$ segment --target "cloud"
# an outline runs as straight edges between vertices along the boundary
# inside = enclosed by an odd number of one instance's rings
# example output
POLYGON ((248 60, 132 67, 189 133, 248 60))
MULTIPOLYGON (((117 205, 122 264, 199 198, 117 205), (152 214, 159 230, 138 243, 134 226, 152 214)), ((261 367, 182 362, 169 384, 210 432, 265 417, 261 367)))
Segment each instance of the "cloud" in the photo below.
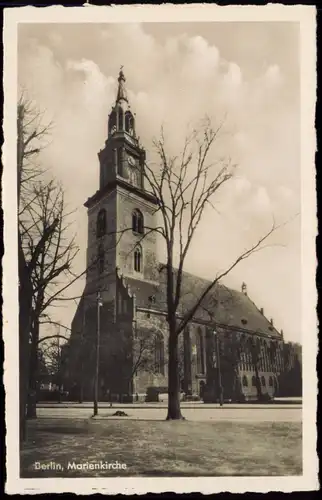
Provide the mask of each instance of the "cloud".
MULTIPOLYGON (((247 245, 255 234, 260 234, 270 221, 272 212, 278 221, 287 218, 299 208, 299 106, 296 93, 285 96, 293 81, 287 73, 287 67, 271 60, 265 67, 256 66, 251 73, 242 61, 251 61, 255 52, 257 60, 266 60, 254 42, 246 44, 248 52, 238 59, 238 55, 242 48, 233 46, 229 54, 224 54, 205 33, 187 34, 185 24, 179 25, 168 34, 165 24, 161 36, 151 34, 144 25, 133 23, 102 25, 96 29, 92 26, 61 28, 57 25, 49 38, 35 26, 19 40, 19 81, 55 121, 51 146, 44 152, 43 161, 53 166, 57 176, 64 184, 70 204, 78 208, 98 188, 98 150, 103 147, 107 134, 107 119, 116 94, 119 67, 123 64, 131 106, 136 115, 137 131, 150 156, 152 138, 159 135, 161 125, 164 124, 169 150, 177 154, 181 151, 188 124, 196 123, 207 113, 217 124, 227 112, 225 132, 217 146, 238 163, 237 178, 219 193, 216 206, 221 215, 211 210, 206 214, 189 260, 189 267, 192 272, 211 274, 247 245), (212 249, 200 259, 200 247, 212 249)), ((263 281, 269 280, 264 258, 256 263, 242 268, 246 282, 256 267, 256 274, 263 276, 263 281)), ((85 254, 86 240, 86 214, 82 209, 78 214, 77 224, 84 232, 79 234, 79 241, 85 254)), ((288 261, 297 261, 297 252, 291 240, 289 252, 286 256, 274 254, 283 266, 289 266, 288 261)), ((256 286, 256 293, 268 300, 264 285, 256 286)), ((295 238, 297 229, 284 233, 295 238)), ((259 42, 258 46, 263 51, 266 45, 259 42)), ((284 296, 273 306, 278 308, 284 296)))
POLYGON ((282 76, 281 71, 278 65, 275 64, 268 67, 267 71, 266 69, 265 77, 268 82, 272 85, 278 85, 282 83, 282 76))

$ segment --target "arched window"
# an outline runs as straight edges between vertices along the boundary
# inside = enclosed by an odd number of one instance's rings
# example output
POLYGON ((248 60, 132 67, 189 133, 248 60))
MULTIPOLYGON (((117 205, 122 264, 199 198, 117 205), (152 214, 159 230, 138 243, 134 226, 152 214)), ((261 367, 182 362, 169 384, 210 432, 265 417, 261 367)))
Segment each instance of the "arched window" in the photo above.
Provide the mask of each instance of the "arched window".
POLYGON ((244 375, 242 378, 242 384, 244 387, 248 387, 248 381, 246 376, 244 375))
POLYGON ((255 387, 256 387, 256 377, 254 376, 252 376, 252 386, 255 387))
POLYGON ((204 348, 204 341, 202 329, 199 327, 197 331, 197 343, 196 341, 197 347, 197 370, 198 374, 204 374, 205 372, 204 348))
POLYGON ((269 376, 269 387, 273 387, 273 380, 272 376, 269 376))
POLYGON ((252 342, 250 337, 248 337, 246 343, 247 361, 247 369, 251 370, 252 368, 252 363, 253 365, 252 358, 252 347, 251 342, 252 342))
POLYGON ((122 109, 120 106, 118 109, 118 130, 124 130, 123 119, 124 114, 122 109))
POLYGON ((122 147, 118 147, 117 150, 117 171, 118 175, 123 176, 123 149, 122 147))
POLYGON ((134 270, 137 272, 142 272, 142 252, 141 247, 137 246, 134 251, 134 270))
POLYGON ((156 372, 164 375, 164 340, 162 335, 160 334, 159 334, 155 336, 155 344, 154 348, 155 360, 155 370, 156 372))
POLYGON ((101 209, 98 214, 97 218, 96 233, 98 239, 106 234, 106 211, 105 209, 101 209))
POLYGON ((109 132, 112 136, 115 133, 116 129, 116 113, 113 111, 110 115, 109 119, 109 123, 108 128, 109 128, 109 132))
POLYGON ((133 232, 141 234, 145 233, 144 232, 144 221, 142 213, 137 209, 132 212, 132 228, 133 232))
POLYGON ((263 376, 261 376, 261 384, 264 388, 266 385, 265 377, 263 376))
POLYGON ((262 361, 263 371, 268 371, 267 362, 267 345, 265 340, 264 339, 262 346, 262 361))
POLYGON ((132 135, 134 134, 134 120, 132 115, 128 110, 125 115, 125 131, 132 135))
POLYGON ((245 337, 246 336, 242 335, 240 337, 240 342, 239 347, 240 345, 239 358, 240 367, 243 371, 244 370, 246 365, 245 364, 246 359, 245 348, 245 337))
POLYGON ((103 245, 99 245, 98 252, 98 271, 99 273, 103 273, 104 272, 105 262, 105 254, 104 247, 103 245))

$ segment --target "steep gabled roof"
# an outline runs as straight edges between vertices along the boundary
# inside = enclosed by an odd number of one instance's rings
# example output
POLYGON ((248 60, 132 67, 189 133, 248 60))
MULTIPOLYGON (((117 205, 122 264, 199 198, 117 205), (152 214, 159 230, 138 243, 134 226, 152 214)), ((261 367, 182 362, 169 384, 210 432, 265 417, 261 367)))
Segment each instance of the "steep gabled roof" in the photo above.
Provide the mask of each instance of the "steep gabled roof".
MULTIPOLYGON (((244 293, 229 288, 221 284, 217 284, 211 291, 198 309, 194 317, 196 320, 211 321, 225 325, 271 336, 280 336, 280 333, 275 329, 264 315, 259 310, 251 299, 244 293)), ((160 284, 156 285, 135 279, 126 277, 125 282, 129 285, 131 292, 135 294, 136 298, 136 305, 142 308, 151 306, 156 309, 166 312, 166 272, 164 267, 160 272, 160 284), (155 301, 153 306, 149 298, 155 296, 155 301)), ((192 307, 201 295, 209 285, 210 281, 193 275, 184 271, 182 282, 182 292, 178 312, 183 314, 192 307)))

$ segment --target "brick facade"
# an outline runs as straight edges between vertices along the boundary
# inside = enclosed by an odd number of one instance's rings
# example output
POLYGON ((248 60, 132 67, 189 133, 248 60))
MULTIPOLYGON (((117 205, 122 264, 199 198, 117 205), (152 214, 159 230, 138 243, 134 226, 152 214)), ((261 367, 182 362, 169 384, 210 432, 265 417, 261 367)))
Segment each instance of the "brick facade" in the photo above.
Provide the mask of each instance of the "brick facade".
MULTIPOLYGON (((67 351, 67 387, 77 398, 92 399, 98 317, 97 295, 99 291, 103 304, 100 310, 100 399, 118 398, 127 401, 144 398, 154 386, 164 393, 167 387, 168 331, 166 316, 166 284, 164 268, 159 264, 157 233, 153 230, 157 225, 156 213, 157 205, 156 199, 144 189, 143 176, 145 153, 135 136, 135 122, 128 105, 124 87, 124 75, 120 73, 118 97, 109 119, 108 134, 104 149, 98 155, 100 163, 100 188, 85 204, 88 210, 87 272, 85 289, 72 323, 72 332, 67 351)), ((285 350, 282 336, 248 297, 244 283, 241 293, 219 285, 211 292, 191 323, 179 337, 179 371, 182 391, 189 396, 197 395, 212 401, 218 400, 220 373, 225 399, 257 399, 259 381, 262 394, 272 396, 278 392, 280 376, 285 370, 285 350)), ((209 282, 201 278, 184 273, 180 315, 191 306, 209 282)))

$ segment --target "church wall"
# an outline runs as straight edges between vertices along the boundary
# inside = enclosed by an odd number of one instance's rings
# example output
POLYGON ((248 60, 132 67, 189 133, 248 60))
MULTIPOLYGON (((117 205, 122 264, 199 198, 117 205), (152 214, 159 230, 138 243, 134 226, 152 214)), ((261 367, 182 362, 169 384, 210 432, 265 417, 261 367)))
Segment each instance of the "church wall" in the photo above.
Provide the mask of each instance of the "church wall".
MULTIPOLYGON (((241 382, 242 392, 246 400, 257 400, 257 389, 253 382, 253 377, 255 376, 255 372, 252 370, 239 370, 239 375, 241 382), (247 385, 245 385, 245 378, 246 376, 247 385)), ((272 398, 276 392, 276 388, 278 384, 278 378, 274 372, 270 371, 267 372, 261 371, 258 372, 261 383, 261 389, 263 395, 268 395, 272 398), (263 377, 265 382, 263 385, 263 377), (270 380, 271 382, 272 385, 270 385, 270 380)))
POLYGON ((205 349, 206 345, 206 329, 204 325, 194 324, 189 325, 191 344, 191 394, 200 394, 200 384, 206 383, 206 353, 205 349), (204 340, 200 343, 200 337, 204 340), (203 363, 201 361, 201 357, 203 357, 203 363), (203 371, 201 368, 202 363, 203 365, 203 371), (202 352, 199 350, 202 349, 202 352))
MULTIPOLYGON (((142 167, 145 155, 135 138, 135 129, 124 131, 125 119, 121 108, 128 109, 124 86, 124 75, 120 71, 118 97, 109 121, 109 134, 103 150, 99 152, 100 170, 100 192, 88 202, 88 232, 87 267, 95 261, 94 266, 87 272, 85 289, 82 300, 82 307, 78 307, 72 324, 71 347, 75 380, 82 381, 87 398, 91 399, 93 394, 93 380, 95 364, 95 344, 97 332, 97 292, 100 291, 103 306, 100 310, 101 323, 100 334, 100 397, 104 399, 109 392, 120 397, 144 396, 149 387, 167 387, 168 355, 168 327, 165 316, 154 311, 149 312, 135 311, 135 301, 122 278, 118 273, 148 283, 158 284, 160 277, 158 261, 157 233, 148 230, 157 226, 156 206, 142 194, 142 167), (132 378, 139 336, 143 332, 150 339, 148 364, 139 368, 132 378), (145 236, 132 232, 132 212, 136 209, 140 210, 144 218, 145 236), (106 209, 106 233, 97 239, 97 218, 101 209, 106 209), (163 340, 162 368, 152 344, 157 333, 163 340), (142 249, 142 271, 134 271, 134 247, 139 244, 142 249), (100 270, 97 261, 100 248, 104 252, 104 268, 100 270), (119 116, 123 117, 120 124, 119 116)), ((242 394, 247 399, 256 398, 257 390, 253 383, 255 371, 248 342, 256 337, 259 343, 258 375, 266 381, 262 386, 262 393, 273 395, 280 382, 280 374, 289 366, 295 370, 295 353, 290 349, 285 351, 283 342, 275 339, 277 343, 276 355, 273 364, 268 354, 270 340, 254 332, 240 331, 233 327, 216 327, 218 337, 224 342, 218 359, 214 342, 213 328, 204 322, 209 319, 209 313, 201 312, 179 337, 179 370, 181 386, 184 392, 189 395, 201 394, 201 384, 212 390, 214 401, 219 393, 218 361, 220 361, 225 397, 233 391, 232 386, 237 374, 242 394), (229 354, 225 351, 233 338, 241 348, 240 358, 229 365, 229 354), (269 383, 271 376, 274 382, 273 386, 269 383)), ((202 285, 202 278, 190 276, 190 292, 202 285)), ((222 306, 223 310, 230 304, 214 301, 214 307, 222 306)), ((227 325, 231 322, 232 316, 227 315, 227 325)), ((141 302, 148 301, 148 297, 141 297, 141 302)))
MULTIPOLYGON (((146 312, 137 312, 135 320, 136 320, 135 325, 137 335, 141 332, 139 330, 150 331, 151 337, 157 334, 162 335, 164 343, 164 360, 163 373, 155 373, 154 370, 138 370, 137 374, 134 381, 134 393, 141 395, 145 395, 147 391, 148 387, 167 387, 168 376, 167 378, 168 363, 167 365, 168 357, 167 353, 168 337, 168 328, 165 316, 151 313, 149 316, 146 312)), ((152 362, 154 358, 154 352, 151 352, 152 362)))
POLYGON ((142 212, 144 219, 144 224, 146 228, 155 227, 155 218, 154 213, 155 209, 155 205, 144 200, 137 195, 118 187, 117 193, 117 221, 118 231, 124 231, 117 250, 117 265, 125 276, 130 276, 138 279, 143 278, 149 281, 155 281, 158 279, 157 264, 157 236, 155 232, 148 233, 148 229, 145 229, 146 234, 143 239, 141 235, 132 233, 132 214, 133 210, 138 209, 142 212), (143 251, 143 266, 142 273, 136 273, 134 270, 134 248, 136 244, 140 245, 143 251))
MULTIPOLYGON (((87 259, 87 267, 97 259, 99 245, 102 245, 104 249, 104 271, 103 275, 107 273, 113 273, 116 266, 115 252, 116 240, 116 194, 114 190, 88 210, 88 236, 87 259), (101 209, 106 209, 106 234, 100 238, 97 238, 96 233, 96 227, 98 214, 101 209)), ((87 273, 87 282, 89 282, 97 280, 98 266, 94 265, 87 273)))

